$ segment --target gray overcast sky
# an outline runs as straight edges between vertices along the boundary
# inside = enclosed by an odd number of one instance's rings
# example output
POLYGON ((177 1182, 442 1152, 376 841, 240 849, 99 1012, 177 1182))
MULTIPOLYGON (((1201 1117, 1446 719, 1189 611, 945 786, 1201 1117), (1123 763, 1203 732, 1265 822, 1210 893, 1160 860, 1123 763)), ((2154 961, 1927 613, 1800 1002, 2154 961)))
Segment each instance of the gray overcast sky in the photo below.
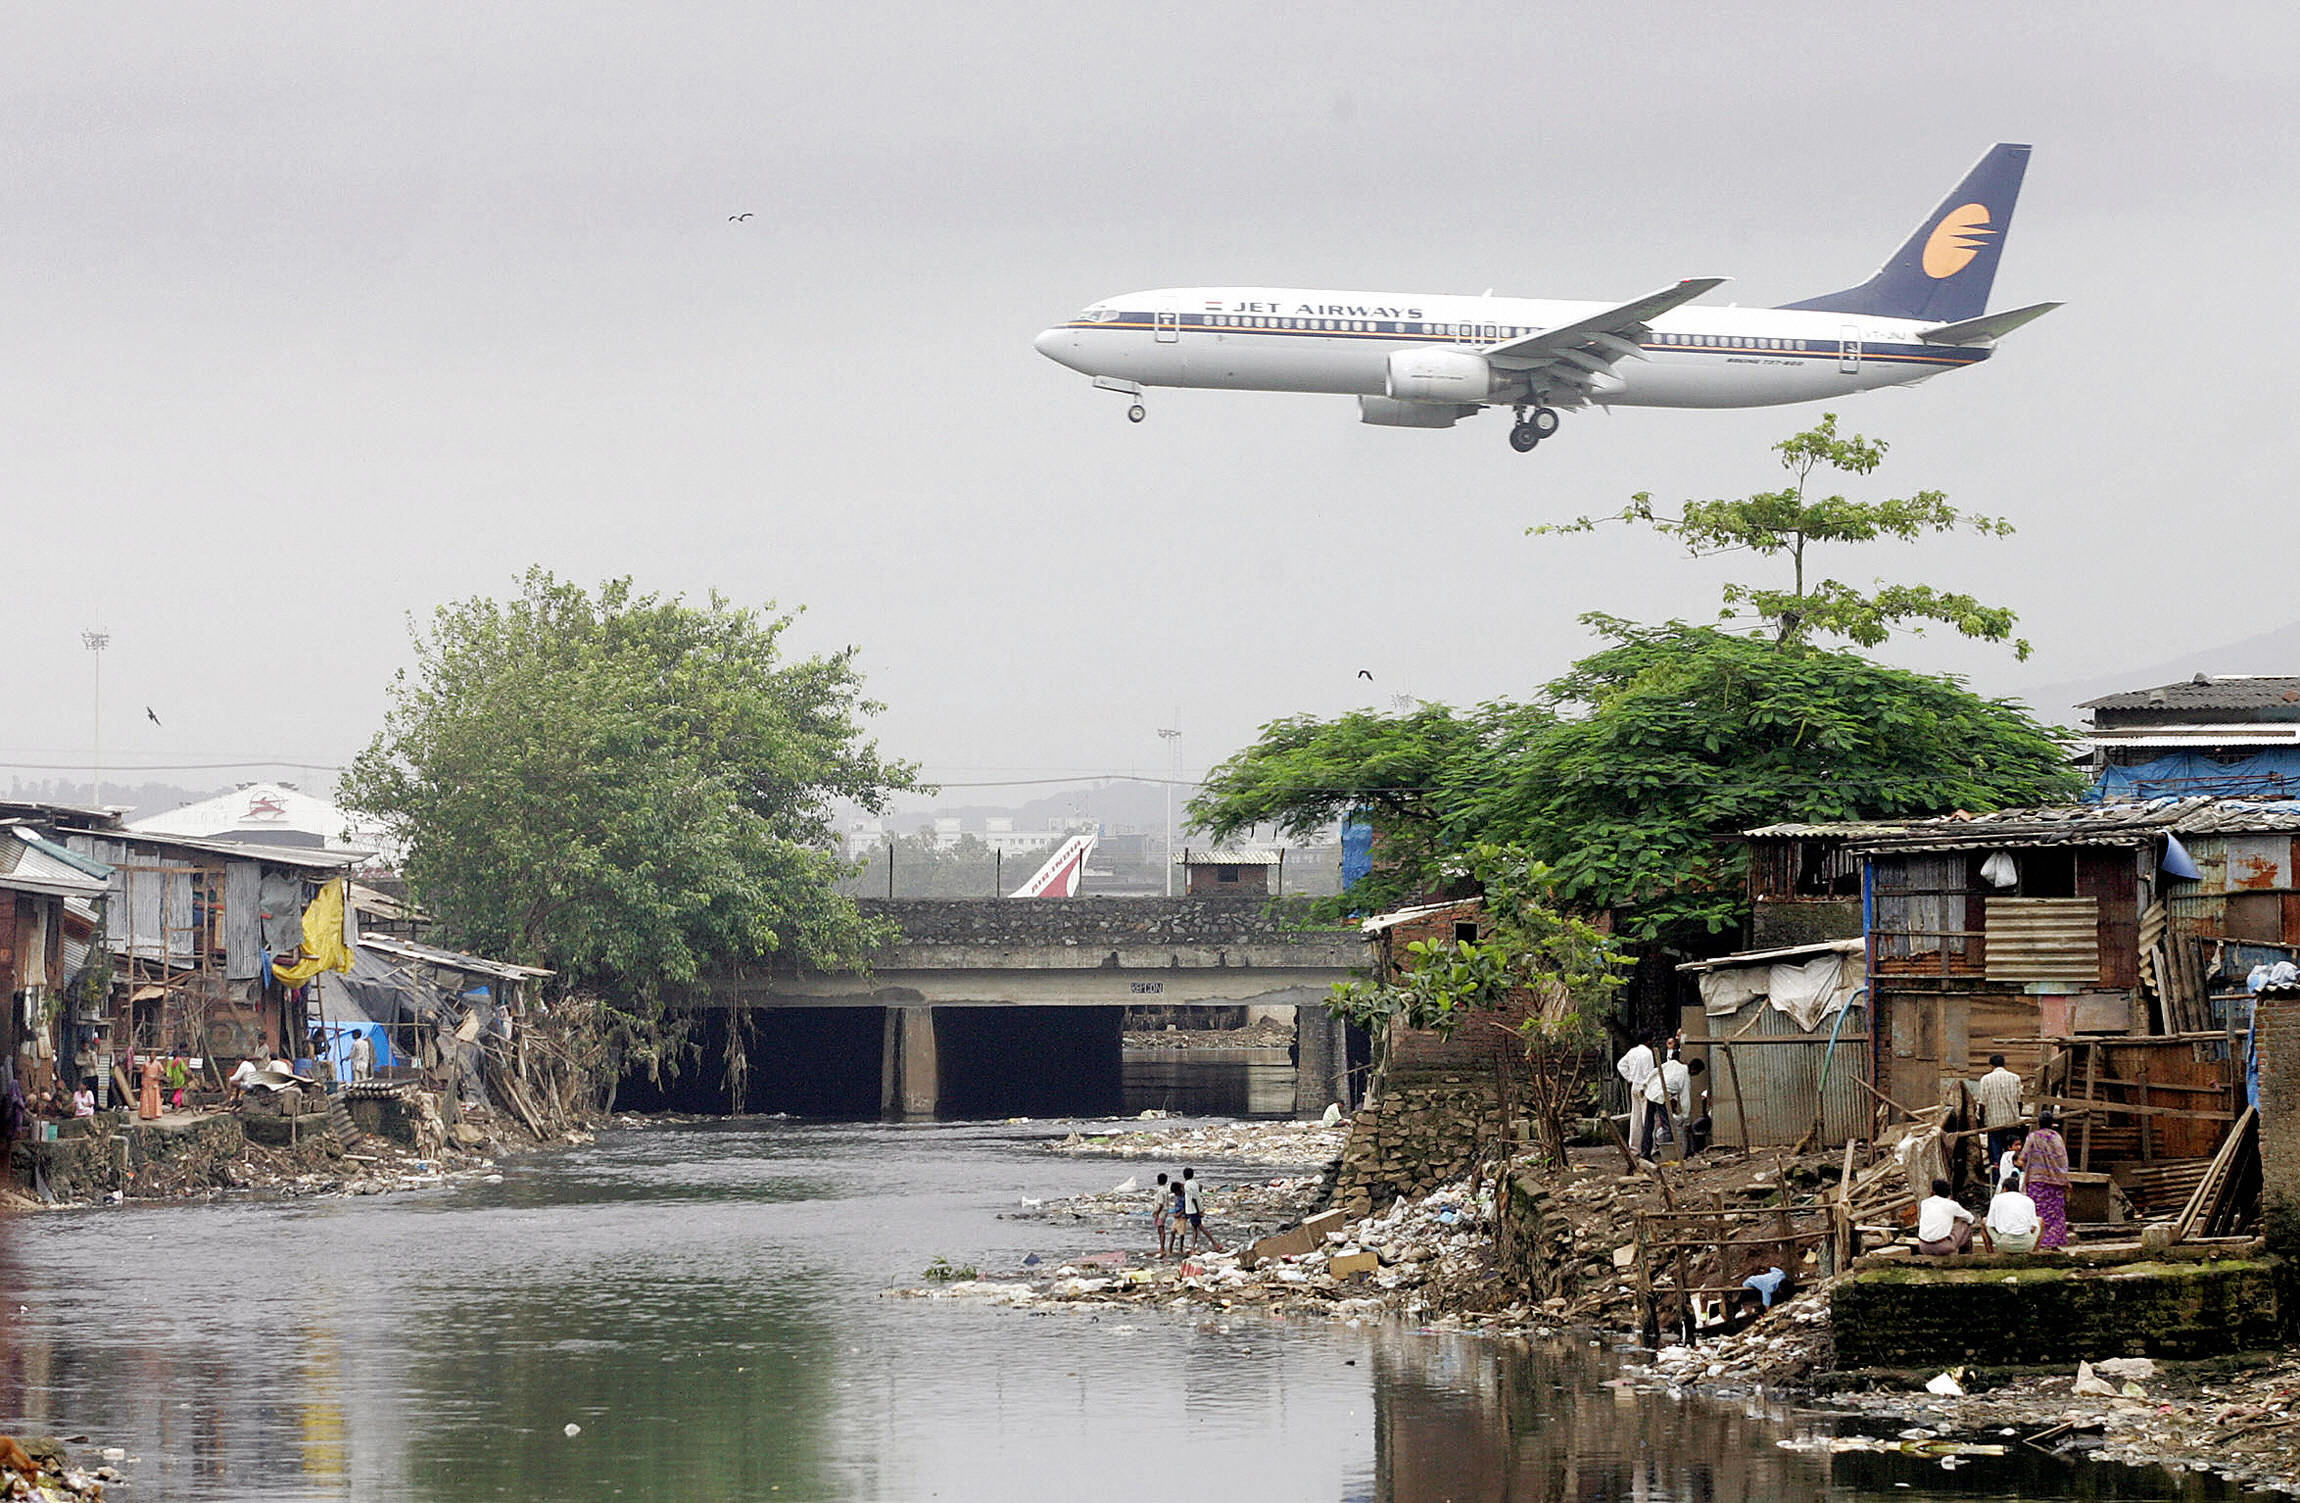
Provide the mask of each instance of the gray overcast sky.
POLYGON ((438 5, 15 7, 0 25, 0 136, 10 144, 0 231, 0 473, 9 513, 0 774, 87 759, 89 625, 104 625, 107 763, 340 762, 373 732, 414 611, 511 585, 524 567, 807 607, 797 646, 861 645, 885 747, 949 781, 1165 766, 1155 729, 1179 712, 1190 769, 1237 748, 1264 719, 1411 694, 1460 702, 1526 691, 1589 647, 1578 613, 1706 616, 1719 574, 1645 538, 1527 539, 1525 526, 1656 494, 1739 493, 1773 481, 1769 446, 1819 409, 1569 415, 1557 441, 1519 457, 1493 414, 1446 433, 1364 429, 1349 398, 1159 392, 1147 424, 1030 349, 1031 335, 1091 299, 1148 286, 1247 283, 1625 299, 1688 274, 1735 276, 1712 300, 1773 304, 1862 279, 1990 142, 2036 145, 1993 305, 2067 299, 1982 368, 1844 403, 1847 423, 1893 442, 1881 481, 2012 518, 2019 537, 1879 550, 1836 571, 1920 578, 2016 606, 2036 658, 1926 641, 1889 654, 2006 693, 2140 666, 2300 617, 2278 563, 2298 551, 2290 247, 2300 226, 2294 17, 2288 6, 1888 5, 1126 6, 438 5))

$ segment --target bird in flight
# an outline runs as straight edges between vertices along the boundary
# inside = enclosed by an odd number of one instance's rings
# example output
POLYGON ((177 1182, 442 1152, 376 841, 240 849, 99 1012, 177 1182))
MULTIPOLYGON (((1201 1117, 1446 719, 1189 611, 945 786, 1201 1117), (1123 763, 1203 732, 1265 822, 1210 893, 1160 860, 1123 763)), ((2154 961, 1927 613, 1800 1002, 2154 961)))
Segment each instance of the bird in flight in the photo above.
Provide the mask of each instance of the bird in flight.
POLYGON ((729 222, 738 222, 745 221, 754 216, 752 212, 746 212, 729 216, 729 222))
POLYGON ((156 726, 162 725, 162 723, 154 710, 150 706, 146 706, 146 712, 147 718, 156 726))
POLYGON ((1360 669, 1357 675, 1359 678, 1371 681, 1374 677, 1369 670, 1360 669))

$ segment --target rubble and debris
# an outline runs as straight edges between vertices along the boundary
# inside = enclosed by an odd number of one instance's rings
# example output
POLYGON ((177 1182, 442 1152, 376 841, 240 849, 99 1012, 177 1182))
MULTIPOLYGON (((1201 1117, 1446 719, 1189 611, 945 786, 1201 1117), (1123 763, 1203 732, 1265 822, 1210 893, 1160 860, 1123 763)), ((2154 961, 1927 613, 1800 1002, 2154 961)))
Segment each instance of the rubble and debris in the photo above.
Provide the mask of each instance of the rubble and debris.
POLYGON ((1313 1167, 1339 1160, 1350 1129, 1347 1118, 1332 1123, 1279 1120, 1220 1121, 1181 1129, 1130 1129, 1118 1127, 1073 1133, 1045 1145, 1048 1151, 1068 1155, 1102 1155, 1130 1159, 1155 1158, 1184 1163, 1209 1161, 1267 1166, 1313 1167))
POLYGON ((1291 1023, 1265 1018, 1246 1027, 1233 1029, 1205 1029, 1170 1027, 1152 1030, 1128 1030, 1122 1035, 1123 1047, 1129 1051, 1162 1051, 1218 1049, 1289 1049, 1295 1041, 1295 1026, 1291 1023))
MULTIPOLYGON (((66 1443, 51 1436, 0 1437, 0 1493, 0 1497, 43 1499, 103 1499, 108 1485, 127 1486, 125 1476, 114 1463, 130 1459, 121 1448, 104 1448, 102 1464, 89 1468, 74 1465, 66 1443)), ((74 1436, 71 1443, 85 1443, 85 1436, 74 1436)))

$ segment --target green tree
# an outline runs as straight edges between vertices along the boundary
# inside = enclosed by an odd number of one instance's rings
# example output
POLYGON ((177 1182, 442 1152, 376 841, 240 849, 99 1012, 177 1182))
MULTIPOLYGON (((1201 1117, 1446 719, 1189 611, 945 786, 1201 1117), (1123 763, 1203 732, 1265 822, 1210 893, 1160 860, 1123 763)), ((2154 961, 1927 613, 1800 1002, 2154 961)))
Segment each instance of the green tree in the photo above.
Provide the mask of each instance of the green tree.
POLYGON ((562 987, 594 989, 650 1015, 664 988, 693 981, 709 966, 781 954, 826 967, 858 962, 875 936, 834 884, 849 868, 830 851, 829 801, 840 798, 877 810, 889 791, 913 786, 913 769, 883 760, 857 723, 879 707, 862 698, 853 650, 786 662, 779 641, 792 616, 635 593, 626 578, 589 590, 533 568, 511 600, 476 598, 441 607, 414 640, 415 666, 395 679, 385 725, 342 780, 342 801, 381 820, 405 846, 407 874, 419 900, 441 918, 453 940, 477 951, 556 968, 562 987))
POLYGON ((1619 939, 1569 912, 1559 901, 1552 869, 1520 847, 1481 844, 1463 853, 1463 860, 1485 900, 1483 935, 1478 941, 1413 940, 1398 976, 1336 986, 1328 1009, 1384 1040, 1392 1023, 1450 1033, 1461 1027, 1506 1029, 1515 1035, 1503 1048, 1504 1131, 1514 1122, 1521 1107, 1536 1125, 1545 1151, 1553 1162, 1563 1162, 1570 1121, 1589 1105, 1588 1060, 1604 1040, 1603 1021, 1632 961, 1619 939))
POLYGON ((1696 557, 1737 552, 1786 558, 1791 568, 1788 589, 1729 582, 1722 593, 1727 620, 1745 611, 1767 624, 1783 645, 1830 634, 1873 649, 1902 627, 1920 633, 1926 621, 1950 626, 1962 635, 1990 642, 2011 641, 2016 657, 2026 660, 2031 645, 2012 635, 2017 618, 2009 610, 1927 585, 1883 584, 1865 592, 1833 578, 1808 581, 1807 552, 1814 544, 1909 541, 1964 528, 1988 536, 2008 536, 2015 529, 2000 519, 1958 512, 1939 491, 1925 490, 1904 498, 1857 502, 1841 494, 1812 495, 1816 473, 1825 470, 1866 478, 1882 464, 1887 444, 1858 435, 1840 436, 1832 412, 1817 425, 1773 446, 1791 479, 1785 487, 1740 498, 1687 501, 1672 515, 1657 509, 1650 492, 1638 492, 1620 514, 1530 528, 1534 535, 1592 531, 1604 520, 1644 526, 1682 543, 1696 557))
POLYGON ((1723 837, 1763 823, 1920 815, 1960 808, 1975 811, 2075 797, 2084 781, 2068 764, 2068 739, 2015 704, 1976 695, 1956 680, 1881 665, 1855 653, 1773 642, 1702 625, 1639 626, 1595 618, 1613 642, 1549 684, 1534 704, 1490 703, 1465 716, 1428 705, 1403 718, 1360 713, 1329 723, 1302 716, 1278 723, 1210 774, 1189 812, 1217 839, 1257 822, 1319 822, 1350 806, 1373 808, 1381 831, 1379 880, 1320 903, 1330 915, 1476 887, 1469 854, 1483 844, 1515 845, 1548 866, 1557 898, 1585 911, 1612 910, 1629 934, 1650 938, 1687 924, 1717 932, 1744 913, 1742 849, 1723 837), (1411 800, 1394 785, 1399 768, 1410 766, 1411 800), (1389 781, 1389 803, 1368 796, 1389 781))
POLYGON ((1558 896, 1580 907, 1616 912, 1627 931, 1648 938, 1689 923, 1713 932, 1736 924, 1745 910, 1743 848, 1720 837, 1767 823, 1901 817, 2052 802, 2078 796, 2085 779, 2069 765, 2070 739, 2012 702, 1979 697, 1954 679, 1880 665, 1856 653, 1774 643, 1708 626, 1599 623, 1614 642, 1547 686, 1544 706, 1557 713, 1546 731, 1509 748, 1508 760, 1463 764, 1449 778, 1444 841, 1452 848, 1495 838, 1520 843, 1550 865, 1558 896))
POLYGON ((1463 714, 1441 704, 1423 704, 1397 716, 1362 710, 1326 720, 1304 715, 1271 722, 1255 742, 1210 770, 1189 807, 1191 822, 1217 843, 1235 839, 1259 825, 1273 825, 1282 836, 1316 836, 1343 818, 1363 817, 1375 831, 1377 869, 1342 898, 1319 900, 1318 910, 1326 916, 1398 905, 1463 875, 1446 835, 1458 796, 1457 775, 1462 768, 1508 759, 1510 749, 1552 722, 1551 712, 1539 706, 1498 702, 1463 714))

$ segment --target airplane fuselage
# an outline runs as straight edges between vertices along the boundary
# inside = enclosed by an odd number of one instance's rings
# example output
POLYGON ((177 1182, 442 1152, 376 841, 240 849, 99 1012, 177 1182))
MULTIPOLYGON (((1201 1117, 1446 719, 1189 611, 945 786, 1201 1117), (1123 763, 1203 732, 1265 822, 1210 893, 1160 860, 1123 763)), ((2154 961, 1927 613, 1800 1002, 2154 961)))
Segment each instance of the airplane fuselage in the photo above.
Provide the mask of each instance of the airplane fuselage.
MULTIPOLYGON (((1408 350, 1479 351, 1511 339, 1571 325, 1607 309, 1602 302, 1270 288, 1184 288, 1133 293, 1100 302, 1037 337, 1036 349, 1067 367, 1098 378, 1150 386, 1381 396, 1391 391, 1392 357, 1408 350)), ((1653 318, 1635 341, 1636 353, 1600 374, 1585 400, 1592 405, 1728 408, 1807 402, 1916 381, 1989 358, 1991 347, 1928 344, 1917 336, 1930 322, 1794 310, 1687 306, 1653 318)), ((1504 387, 1481 398, 1488 403, 1536 399, 1504 387)))

